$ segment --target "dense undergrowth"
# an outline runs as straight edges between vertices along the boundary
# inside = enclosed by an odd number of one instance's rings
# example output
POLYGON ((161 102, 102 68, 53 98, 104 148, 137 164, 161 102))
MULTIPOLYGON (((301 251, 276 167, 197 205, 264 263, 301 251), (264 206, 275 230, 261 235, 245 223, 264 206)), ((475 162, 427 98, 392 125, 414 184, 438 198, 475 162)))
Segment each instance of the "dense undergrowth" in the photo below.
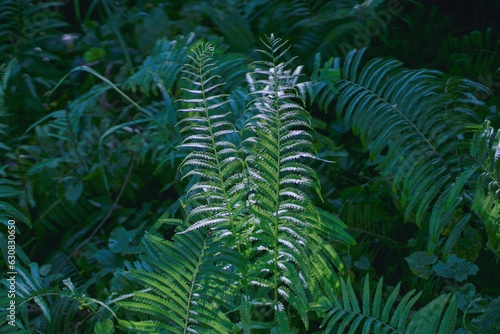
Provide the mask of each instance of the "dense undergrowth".
POLYGON ((0 1, 0 201, 2 266, 5 275, 0 303, 3 318, 0 333, 369 333, 495 333, 500 331, 499 263, 500 251, 500 139, 499 126, 500 38, 495 16, 499 5, 485 1, 451 10, 422 1, 187 1, 59 1, 0 1), (9 292, 9 221, 16 221, 15 299, 9 292), (9 325, 9 301, 16 300, 15 327, 9 325))

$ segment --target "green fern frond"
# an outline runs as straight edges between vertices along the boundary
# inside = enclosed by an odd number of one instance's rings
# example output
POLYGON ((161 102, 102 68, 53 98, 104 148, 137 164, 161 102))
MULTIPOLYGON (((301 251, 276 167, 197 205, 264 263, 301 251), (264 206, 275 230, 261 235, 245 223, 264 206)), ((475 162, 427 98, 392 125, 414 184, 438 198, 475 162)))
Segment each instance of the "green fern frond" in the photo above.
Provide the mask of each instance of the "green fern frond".
POLYGON ((441 334, 454 332, 457 308, 454 296, 442 295, 427 305, 411 317, 413 307, 420 297, 421 293, 416 294, 414 289, 401 298, 399 296, 400 283, 393 289, 386 302, 382 300, 383 279, 380 279, 377 285, 375 295, 371 295, 368 276, 366 276, 361 298, 357 297, 349 279, 345 281, 340 277, 341 299, 335 298, 331 299, 323 306, 327 313, 323 320, 322 327, 326 325, 324 333, 355 333, 359 330, 363 333, 437 333, 441 334))
POLYGON ((182 99, 183 104, 190 107, 178 110, 189 115, 178 123, 182 125, 181 132, 189 133, 179 147, 191 150, 179 167, 181 171, 189 167, 189 171, 182 177, 197 175, 201 180, 187 191, 186 205, 190 207, 187 218, 192 224, 185 232, 206 226, 216 229, 220 234, 230 233, 235 237, 239 232, 240 225, 248 221, 242 215, 247 190, 244 184, 242 171, 243 163, 239 157, 238 149, 232 142, 228 141, 228 136, 235 133, 234 126, 225 119, 231 113, 221 110, 223 106, 228 104, 229 100, 225 99, 226 95, 215 93, 224 83, 214 83, 218 76, 212 74, 216 69, 212 62, 212 56, 214 49, 210 44, 204 44, 194 51, 194 56, 189 56, 195 65, 186 64, 186 69, 182 71, 187 75, 186 78, 196 89, 182 89, 194 97, 182 99))
POLYGON ((292 320, 288 315, 291 309, 296 311, 306 329, 309 325, 310 301, 321 299, 321 293, 326 290, 325 277, 335 277, 334 266, 343 271, 343 265, 332 244, 351 245, 355 242, 345 231, 346 226, 336 217, 315 207, 309 197, 309 191, 320 193, 319 179, 314 169, 302 162, 308 158, 314 158, 310 116, 301 103, 301 97, 297 92, 297 79, 301 68, 292 72, 285 68, 292 62, 279 63, 287 50, 280 40, 270 36, 263 52, 271 61, 257 61, 256 79, 249 75, 251 93, 254 97, 252 115, 242 127, 242 151, 237 144, 241 139, 234 126, 228 119, 231 109, 222 83, 217 82, 216 68, 212 62, 213 47, 209 44, 201 44, 193 52, 191 64, 186 64, 183 71, 191 87, 182 89, 190 96, 180 100, 182 107, 179 111, 185 114, 178 124, 186 135, 179 147, 188 151, 179 168, 185 178, 191 178, 182 206, 187 210, 186 223, 170 243, 148 236, 145 245, 146 256, 144 261, 151 270, 133 270, 134 276, 149 290, 136 293, 132 302, 121 302, 122 307, 141 313, 139 321, 119 322, 123 326, 140 332, 155 331, 177 332, 186 329, 203 332, 210 329, 222 332, 231 330, 230 322, 220 313, 225 311, 241 320, 237 325, 245 334, 255 330, 267 330, 289 333, 292 326, 292 320), (220 316, 221 327, 214 327, 213 320, 220 316), (168 253, 168 261, 162 257, 168 253))
MULTIPOLYGON (((53 275, 42 276, 37 263, 29 263, 29 270, 18 265, 14 266, 16 288, 15 292, 17 313, 16 326, 29 329, 35 324, 37 329, 48 333, 65 333, 71 331, 76 321, 76 313, 82 303, 86 303, 89 299, 77 291, 69 279, 65 280, 66 287, 62 289, 55 282, 59 280, 58 275, 53 275), (40 312, 32 313, 27 310, 37 310, 40 312)), ((7 298, 7 290, 4 290, 0 302, 2 309, 6 308, 12 298, 7 298)), ((8 287, 12 282, 6 281, 7 277, 1 282, 8 287)), ((110 309, 105 304, 105 308, 110 309)))
POLYGON ((136 91, 138 88, 149 96, 151 94, 156 95, 164 89, 167 94, 172 94, 174 87, 181 75, 181 71, 188 60, 188 55, 190 50, 196 42, 194 32, 186 36, 180 36, 174 40, 170 41, 165 38, 159 39, 156 43, 151 55, 146 58, 143 63, 134 74, 127 78, 123 87, 128 90, 136 91))
POLYGON ((254 285, 269 291, 269 297, 273 307, 275 323, 280 330, 285 330, 286 317, 282 313, 282 301, 301 311, 302 322, 308 327, 307 309, 308 298, 301 282, 301 275, 307 275, 306 236, 303 230, 310 225, 299 212, 307 209, 307 197, 304 191, 309 187, 319 190, 318 178, 311 169, 301 167, 300 162, 312 147, 311 137, 306 131, 310 126, 310 116, 301 105, 295 102, 300 99, 294 88, 297 74, 285 69, 291 61, 280 63, 288 49, 281 40, 271 35, 264 44, 267 49, 258 51, 264 54, 268 60, 254 62, 265 69, 258 68, 253 72, 257 75, 263 75, 263 79, 255 80, 254 84, 264 87, 253 92, 254 97, 253 104, 257 111, 244 127, 243 131, 246 136, 242 144, 248 154, 246 160, 252 193, 249 197, 251 203, 250 211, 255 217, 258 227, 259 239, 255 245, 257 252, 260 248, 267 251, 257 260, 261 273, 255 276, 254 285), (297 268, 289 265, 296 262, 297 268))
MULTIPOLYGON (((17 273, 16 278, 16 284, 17 286, 16 293, 21 300, 27 301, 33 299, 40 309, 49 323, 51 320, 50 309, 45 300, 39 296, 48 292, 53 292, 53 290, 45 285, 40 276, 38 265, 37 263, 31 263, 29 272, 23 268, 18 266, 15 268, 17 273)), ((20 307, 24 303, 19 303, 20 307)))
POLYGON ((429 250, 434 249, 442 232, 446 226, 452 224, 452 213, 464 199, 463 184, 472 182, 476 167, 470 163, 464 165, 462 157, 468 154, 470 143, 470 133, 478 129, 479 125, 467 123, 466 111, 470 106, 463 100, 459 102, 454 96, 463 94, 470 84, 464 81, 456 87, 454 93, 445 91, 446 86, 441 79, 441 73, 435 71, 403 69, 399 61, 377 59, 371 60, 359 71, 363 50, 349 52, 342 69, 342 77, 337 86, 340 92, 337 107, 337 114, 344 115, 345 123, 352 126, 355 133, 360 134, 364 146, 369 149, 371 158, 381 160, 379 167, 384 173, 393 177, 393 191, 403 191, 402 204, 406 205, 405 216, 407 221, 413 214, 419 227, 424 220, 429 222, 430 239, 429 250))
POLYGON ((320 110, 326 112, 336 96, 338 92, 334 84, 340 75, 340 62, 338 58, 331 58, 324 63, 323 67, 319 67, 322 65, 320 52, 315 55, 314 68, 311 77, 311 82, 306 83, 307 90, 311 100, 311 104, 315 100, 319 105, 320 110))
POLYGON ((225 290, 234 279, 229 272, 225 272, 219 267, 213 264, 224 259, 218 255, 219 249, 211 246, 211 241, 206 229, 198 229, 188 233, 175 235, 173 242, 169 242, 161 238, 151 235, 147 235, 144 240, 145 254, 142 260, 154 271, 133 270, 131 274, 148 289, 146 291, 134 293, 133 301, 123 301, 118 303, 124 308, 144 315, 141 321, 120 320, 119 323, 129 329, 141 333, 162 332, 175 333, 205 333, 209 332, 224 333, 231 332, 233 324, 219 311, 220 307, 229 301, 228 295, 223 294, 222 282, 226 283, 225 290), (225 281, 228 276, 233 279, 225 281), (169 254, 167 259, 164 254, 169 254))
MULTIPOLYGON (((307 329, 310 293, 307 288, 310 278, 311 264, 314 259, 310 254, 316 254, 316 247, 328 253, 333 258, 338 257, 325 240, 336 242, 346 245, 355 243, 343 229, 345 225, 336 219, 329 221, 328 214, 314 207, 309 198, 308 191, 315 191, 320 194, 319 178, 314 170, 302 162, 308 158, 314 158, 312 137, 308 131, 312 130, 310 114, 303 108, 303 101, 297 90, 297 81, 300 69, 293 71, 287 69, 293 59, 283 61, 288 49, 281 40, 271 35, 264 43, 266 49, 257 51, 263 53, 266 60, 255 61, 257 67, 253 74, 248 76, 251 92, 254 97, 252 103, 254 114, 243 127, 243 140, 242 145, 247 155, 245 161, 250 184, 249 209, 255 220, 258 238, 252 246, 256 254, 265 252, 256 259, 251 283, 255 288, 266 292, 268 300, 264 304, 271 306, 274 314, 274 326, 286 332, 288 323, 282 312, 282 305, 289 306, 296 310, 307 329)), ((330 266, 332 260, 323 263, 330 266)), ((342 263, 335 262, 340 268, 342 263)))
MULTIPOLYGON (((31 227, 32 223, 28 217, 11 204, 3 200, 0 200, 0 219, 5 222, 6 222, 13 218, 18 219, 26 224, 31 227)), ((2 197, 6 198, 18 196, 24 193, 20 188, 21 184, 20 183, 0 176, 0 188, 3 192, 2 197)), ((0 167, 0 172, 4 172, 7 166, 0 167)))
POLYGON ((490 74, 496 74, 500 65, 500 52, 498 40, 495 40, 492 35, 492 29, 488 28, 484 33, 476 31, 458 38, 449 38, 443 46, 440 53, 446 60, 448 68, 453 69, 459 69, 462 74, 472 79, 479 80, 488 87, 496 78, 490 74))
POLYGON ((233 49, 239 52, 244 52, 251 48, 255 43, 255 38, 248 22, 241 16, 240 12, 233 2, 220 1, 215 3, 210 1, 202 1, 199 7, 201 11, 205 12, 208 16, 221 31, 224 35, 227 42, 231 45, 233 49))
POLYGON ((472 209, 480 216, 485 225, 488 238, 487 247, 491 250, 498 256, 500 256, 500 200, 499 196, 500 184, 500 131, 496 130, 489 126, 489 121, 485 121, 481 128, 475 133, 470 150, 471 155, 480 169, 480 174, 477 181, 476 191, 473 195, 472 209))

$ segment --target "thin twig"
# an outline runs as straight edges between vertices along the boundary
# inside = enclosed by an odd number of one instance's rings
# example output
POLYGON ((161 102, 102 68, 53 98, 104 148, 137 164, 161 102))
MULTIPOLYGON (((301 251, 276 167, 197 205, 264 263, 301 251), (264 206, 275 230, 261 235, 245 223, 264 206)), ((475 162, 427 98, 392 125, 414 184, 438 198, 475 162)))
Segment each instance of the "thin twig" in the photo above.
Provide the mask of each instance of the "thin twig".
MULTIPOLYGON (((133 168, 138 152, 134 152, 133 158, 131 163, 123 185, 122 186, 120 192, 112 206, 105 217, 88 237, 81 243, 76 247, 68 257, 70 258, 76 255, 77 251, 87 244, 98 231, 101 228, 111 215, 113 211, 117 208, 119 200, 120 200, 128 183, 130 179, 133 168)), ((66 260, 61 264, 61 268, 68 261, 66 260)))
POLYGON ((59 199, 51 205, 35 222, 33 225, 35 225, 40 221, 53 209, 59 204, 63 202, 61 201, 63 200, 59 199))

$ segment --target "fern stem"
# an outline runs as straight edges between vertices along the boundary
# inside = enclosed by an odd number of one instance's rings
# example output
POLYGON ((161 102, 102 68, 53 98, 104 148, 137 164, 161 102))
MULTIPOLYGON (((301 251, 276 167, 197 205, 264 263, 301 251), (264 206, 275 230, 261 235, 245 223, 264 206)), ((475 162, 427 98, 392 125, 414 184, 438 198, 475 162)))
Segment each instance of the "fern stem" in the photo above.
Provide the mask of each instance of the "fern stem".
POLYGON ((279 99, 278 95, 279 91, 278 86, 279 85, 278 78, 278 69, 276 65, 276 61, 274 53, 274 49, 272 55, 273 56, 274 72, 274 102, 276 110, 277 136, 277 166, 276 191, 275 214, 275 218, 274 253, 274 285, 275 289, 274 294, 274 305, 275 309, 274 316, 275 325, 277 322, 277 317, 276 306, 278 303, 278 235, 278 230, 279 218, 278 216, 280 200, 279 202, 280 186, 280 181, 281 159, 280 155, 281 151, 281 125, 279 111, 279 99))
MULTIPOLYGON (((401 331, 396 328, 392 326, 387 322, 382 321, 379 319, 366 314, 352 311, 343 309, 341 311, 344 313, 356 314, 356 318, 360 316, 362 316, 372 320, 372 321, 377 323, 380 324, 386 328, 390 328, 389 332, 395 334, 405 334, 405 332, 401 331)), ((377 328, 377 324, 372 327, 377 328)))
POLYGON ((185 324, 183 330, 183 334, 186 334, 188 330, 190 315, 191 302, 194 292, 194 287, 196 286, 195 282, 196 282, 198 272, 200 267, 202 263, 202 259, 204 258, 204 251, 206 247, 207 241, 209 237, 208 233, 206 233, 203 245, 201 248, 201 253, 198 259, 190 284, 190 289, 187 304, 186 302, 187 307, 186 311, 185 324))

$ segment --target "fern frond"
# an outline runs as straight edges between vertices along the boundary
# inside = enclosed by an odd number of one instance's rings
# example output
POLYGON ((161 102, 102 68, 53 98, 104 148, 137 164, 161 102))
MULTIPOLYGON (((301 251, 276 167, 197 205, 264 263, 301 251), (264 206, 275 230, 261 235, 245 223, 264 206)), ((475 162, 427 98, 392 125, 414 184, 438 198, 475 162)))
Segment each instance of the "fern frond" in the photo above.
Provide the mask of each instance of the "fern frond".
MULTIPOLYGON (((288 50, 285 43, 272 35, 264 42, 265 50, 257 50, 264 55, 266 60, 260 60, 254 63, 259 66, 249 78, 251 93, 254 97, 252 104, 255 113, 243 127, 243 146, 247 155, 245 160, 251 189, 248 199, 250 212, 255 218, 258 238, 252 246, 256 254, 266 251, 256 261, 256 270, 251 283, 267 295, 266 305, 272 305, 276 330, 286 330, 287 319, 281 311, 283 305, 287 305, 296 310, 307 329, 310 293, 307 287, 310 280, 312 256, 316 247, 326 251, 327 247, 325 240, 333 241, 335 233, 321 233, 327 231, 326 215, 313 206, 308 196, 308 191, 315 191, 320 194, 319 178, 314 170, 303 163, 304 158, 315 158, 312 137, 308 131, 312 130, 310 114, 304 109, 302 97, 297 93, 297 81, 300 69, 293 71, 286 69, 293 59, 282 61, 288 50)), ((336 221, 329 227, 340 233, 336 240, 344 244, 353 244, 353 240, 341 229, 345 226, 336 221)), ((333 249, 330 254, 335 256, 333 249)), ((329 260, 325 264, 330 265, 329 260)))
POLYGON ((498 256, 500 256, 500 200, 499 196, 500 184, 500 131, 496 130, 489 126, 489 121, 485 121, 481 127, 474 135, 470 152, 475 161, 479 166, 481 172, 477 180, 477 184, 473 198, 472 208, 481 218, 485 225, 488 239, 486 246, 498 256))
POLYGON ((233 2, 225 2, 223 1, 215 3, 208 1, 203 1, 199 8, 208 15, 208 16, 224 35, 227 42, 231 45, 233 49, 241 52, 245 52, 253 46, 256 41, 248 21, 243 18, 233 2))
POLYGON ((497 72, 500 65, 500 51, 498 41, 493 38, 492 33, 492 29, 488 28, 485 32, 474 31, 467 35, 462 36, 459 38, 449 38, 444 44, 440 53, 446 60, 448 68, 453 69, 458 68, 462 74, 471 79, 478 80, 487 86, 491 85, 493 79, 490 74, 497 72))
POLYGON ((118 304, 129 310, 146 315, 141 321, 120 320, 120 324, 136 332, 152 332, 164 330, 170 333, 204 333, 212 331, 218 333, 229 333, 232 329, 232 323, 219 310, 222 305, 230 300, 220 296, 235 277, 212 264, 223 259, 216 254, 220 250, 215 247, 211 247, 211 241, 206 229, 198 229, 188 233, 175 235, 172 243, 153 235, 147 235, 144 240, 145 254, 142 259, 154 271, 133 270, 131 274, 149 290, 143 292, 135 292, 133 301, 123 301, 118 304), (167 258, 161 254, 169 254, 167 258), (224 280, 229 276, 231 280, 224 280), (227 284, 224 288, 222 283, 227 284))
POLYGON ((242 162, 239 158, 237 147, 227 139, 234 133, 234 127, 225 118, 230 114, 222 108, 229 103, 224 94, 217 94, 224 84, 216 83, 218 76, 213 74, 216 70, 211 58, 214 48, 209 44, 201 44, 189 57, 193 63, 184 65, 185 78, 193 88, 183 88, 191 97, 180 100, 183 106, 179 111, 188 114, 178 124, 187 135, 179 147, 190 150, 179 167, 186 177, 195 177, 199 180, 191 185, 186 194, 187 224, 174 238, 174 243, 169 243, 149 236, 146 245, 148 257, 144 259, 156 272, 134 271, 137 278, 153 291, 136 294, 134 302, 123 302, 125 307, 148 315, 152 322, 122 322, 126 327, 145 332, 163 328, 169 332, 201 332, 212 331, 223 333, 232 331, 232 325, 220 310, 232 308, 230 291, 236 291, 246 284, 240 284, 246 276, 236 277, 245 265, 241 258, 241 248, 249 234, 244 234, 250 219, 243 214, 246 190, 242 177, 242 162), (169 258, 166 262, 157 254, 168 254, 169 258))
MULTIPOLYGON (((267 254, 258 259, 261 274, 256 275, 254 284, 268 290, 273 309, 275 323, 281 331, 288 322, 282 313, 282 301, 303 312, 307 309, 308 302, 306 293, 297 279, 307 271, 305 251, 306 246, 304 229, 310 224, 300 215, 289 212, 289 210, 306 211, 307 197, 302 189, 310 188, 319 189, 317 178, 312 170, 300 167, 299 161, 301 149, 306 151, 312 148, 311 136, 305 131, 310 128, 310 116, 297 101, 300 97, 294 89, 297 74, 285 69, 290 62, 279 63, 288 49, 281 40, 271 35, 264 44, 267 49, 258 51, 264 54, 269 60, 254 62, 265 69, 257 68, 255 74, 264 76, 262 80, 254 80, 253 105, 257 111, 244 127, 243 131, 247 134, 243 142, 248 155, 246 159, 252 192, 249 198, 251 202, 250 211, 255 216, 258 227, 259 239, 255 245, 256 249, 266 249, 267 254), (254 89, 258 84, 263 85, 262 89, 254 89), (299 123, 292 123, 296 118, 299 123)), ((307 328, 308 322, 307 314, 302 312, 301 317, 307 328)))
POLYGON ((188 60, 189 49, 196 43, 194 32, 186 36, 179 36, 174 40, 170 41, 164 38, 157 41, 151 55, 147 57, 137 71, 126 80, 123 87, 128 90, 136 91, 138 88, 149 96, 151 94, 156 95, 164 89, 168 94, 172 94, 174 86, 180 77, 185 64, 188 60))
POLYGON ((13 57, 9 62, 0 66, 0 117, 5 116, 6 116, 7 112, 6 108, 5 101, 6 94, 9 77, 13 68, 17 63, 17 60, 13 57))
MULTIPOLYGON (((37 329, 46 332, 50 332, 61 333, 70 331, 74 325, 76 320, 76 313, 79 307, 85 298, 81 293, 76 290, 69 279, 64 280, 66 287, 62 289, 54 283, 59 280, 58 275, 51 274, 46 276, 41 276, 39 265, 33 262, 29 264, 29 270, 18 265, 14 266, 15 278, 8 277, 15 280, 16 288, 15 292, 17 313, 16 326, 30 328, 35 324, 37 329), (30 314, 29 309, 35 309, 41 311, 34 314, 30 314)), ((2 309, 6 309, 9 303, 12 298, 7 298, 7 290, 4 290, 0 299, 0 304, 2 309), (5 299, 3 295, 5 292, 5 299)), ((7 282, 5 277, 2 283, 8 286, 13 282, 7 282)))
POLYGON ((186 205, 189 207, 187 220, 193 223, 185 232, 206 226, 215 230, 220 234, 233 235, 233 240, 239 232, 241 225, 249 221, 242 214, 247 189, 244 185, 242 172, 243 163, 239 157, 237 147, 227 139, 235 133, 234 125, 226 120, 230 113, 222 109, 229 102, 226 95, 216 93, 224 84, 215 82, 218 76, 212 74, 218 69, 213 63, 212 56, 214 49, 210 44, 204 44, 194 51, 194 56, 188 55, 194 64, 186 64, 185 77, 196 89, 183 89, 193 97, 180 100, 187 108, 179 109, 179 111, 189 114, 177 124, 182 125, 181 131, 190 133, 183 141, 180 147, 191 150, 180 166, 181 172, 185 168, 191 168, 183 177, 197 175, 201 180, 187 191, 186 205))
POLYGON ((355 133, 360 134, 364 146, 369 149, 371 158, 381 160, 380 167, 384 174, 393 176, 393 191, 403 191, 402 204, 406 205, 405 220, 409 220, 411 215, 415 215, 416 222, 420 226, 424 220, 429 223, 430 238, 429 249, 434 249, 442 232, 446 226, 452 224, 452 213, 466 196, 463 191, 458 191, 466 183, 471 183, 474 178, 474 164, 463 165, 461 157, 468 154, 470 144, 470 134, 480 126, 467 123, 467 103, 456 100, 456 95, 464 94, 469 85, 467 80, 454 88, 454 94, 441 79, 441 73, 435 71, 403 69, 399 61, 377 59, 371 60, 359 71, 363 50, 349 52, 342 70, 342 77, 337 86, 340 92, 337 107, 337 114, 344 115, 345 123, 352 126, 355 133))
POLYGON ((420 310, 411 318, 413 307, 422 293, 415 294, 415 290, 410 291, 396 303, 399 298, 400 283, 393 289, 386 302, 382 301, 383 278, 380 279, 377 285, 375 295, 371 295, 368 276, 366 276, 361 298, 357 297, 349 279, 345 281, 340 277, 341 295, 340 301, 337 297, 329 300, 324 306, 327 313, 323 320, 322 327, 326 325, 324 333, 355 333, 358 329, 364 333, 369 333, 373 332, 380 333, 452 333, 455 326, 457 307, 454 296, 442 295, 420 310))

